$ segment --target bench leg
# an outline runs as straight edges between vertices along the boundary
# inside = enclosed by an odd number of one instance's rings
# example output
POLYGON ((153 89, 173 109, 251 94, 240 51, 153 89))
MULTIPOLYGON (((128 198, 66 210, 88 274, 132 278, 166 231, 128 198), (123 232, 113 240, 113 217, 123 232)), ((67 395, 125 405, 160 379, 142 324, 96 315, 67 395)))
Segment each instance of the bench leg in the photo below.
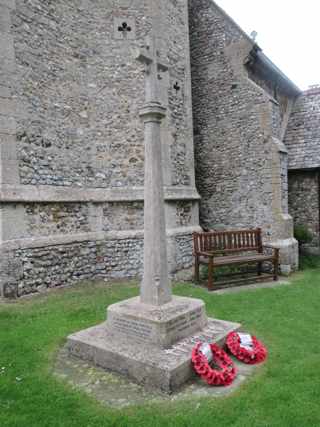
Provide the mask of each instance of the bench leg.
POLYGON ((257 266, 257 272, 260 277, 262 273, 262 262, 259 262, 257 266))
POLYGON ((275 249, 276 254, 275 252, 274 265, 274 274, 273 278, 275 282, 276 281, 278 280, 279 270, 279 250, 277 249, 275 249))
POLYGON ((208 269, 208 290, 212 290, 214 286, 214 281, 213 274, 214 270, 213 265, 213 259, 211 258, 209 258, 208 269))
POLYGON ((199 269, 199 260, 198 256, 195 256, 194 273, 194 279, 197 284, 200 280, 199 269))
POLYGON ((274 264, 274 271, 273 280, 276 281, 278 280, 279 268, 279 263, 278 259, 275 259, 274 264))

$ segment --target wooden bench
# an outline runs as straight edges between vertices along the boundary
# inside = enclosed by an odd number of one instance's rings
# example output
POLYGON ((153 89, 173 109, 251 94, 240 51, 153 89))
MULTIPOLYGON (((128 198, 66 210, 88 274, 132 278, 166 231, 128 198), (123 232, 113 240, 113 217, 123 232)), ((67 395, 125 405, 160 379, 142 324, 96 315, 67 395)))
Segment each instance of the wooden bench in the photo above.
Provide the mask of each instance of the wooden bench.
POLYGON ((261 281, 262 269, 262 263, 266 261, 273 263, 273 271, 271 275, 275 281, 278 277, 279 255, 279 249, 266 245, 262 244, 261 228, 256 229, 227 231, 213 231, 197 233, 193 233, 193 253, 195 260, 195 281, 199 283, 199 268, 200 264, 208 264, 208 289, 214 289, 214 269, 218 267, 245 264, 257 264, 257 276, 261 281), (272 249, 272 254, 265 254, 265 248, 272 249))

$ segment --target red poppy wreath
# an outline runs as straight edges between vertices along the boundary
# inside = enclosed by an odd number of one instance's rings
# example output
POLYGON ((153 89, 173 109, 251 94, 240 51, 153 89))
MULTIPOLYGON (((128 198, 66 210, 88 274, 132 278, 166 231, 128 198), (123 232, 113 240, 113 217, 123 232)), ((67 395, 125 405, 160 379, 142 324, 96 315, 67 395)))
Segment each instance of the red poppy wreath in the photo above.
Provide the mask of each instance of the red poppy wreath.
POLYGON ((249 337, 245 334, 239 334, 235 332, 228 333, 226 340, 226 345, 229 351, 239 360, 247 364, 255 364, 263 362, 267 356, 267 350, 263 344, 254 336, 250 336, 250 344, 244 340, 242 340, 242 336, 249 337))
POLYGON ((216 369, 211 366, 207 355, 201 351, 204 345, 203 343, 197 343, 192 352, 192 361, 194 369, 199 376, 210 385, 221 386, 226 386, 232 383, 236 375, 236 369, 232 361, 225 351, 215 344, 208 344, 212 359, 211 363, 216 369))

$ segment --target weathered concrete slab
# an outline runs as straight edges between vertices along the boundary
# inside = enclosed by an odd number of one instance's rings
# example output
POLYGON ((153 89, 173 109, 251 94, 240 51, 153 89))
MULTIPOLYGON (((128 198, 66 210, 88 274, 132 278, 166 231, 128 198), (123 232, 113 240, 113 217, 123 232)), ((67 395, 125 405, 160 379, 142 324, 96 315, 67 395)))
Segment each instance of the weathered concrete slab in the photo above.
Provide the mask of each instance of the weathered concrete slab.
POLYGON ((196 342, 213 342, 222 343, 229 332, 240 328, 240 324, 209 318, 207 326, 200 332, 183 339, 166 349, 162 349, 157 346, 145 343, 142 345, 134 339, 130 339, 109 330, 106 323, 88 329, 74 334, 68 337, 67 348, 70 354, 90 362, 95 365, 124 375, 147 388, 156 389, 166 393, 170 393, 178 389, 194 375, 191 364, 191 351, 196 342))

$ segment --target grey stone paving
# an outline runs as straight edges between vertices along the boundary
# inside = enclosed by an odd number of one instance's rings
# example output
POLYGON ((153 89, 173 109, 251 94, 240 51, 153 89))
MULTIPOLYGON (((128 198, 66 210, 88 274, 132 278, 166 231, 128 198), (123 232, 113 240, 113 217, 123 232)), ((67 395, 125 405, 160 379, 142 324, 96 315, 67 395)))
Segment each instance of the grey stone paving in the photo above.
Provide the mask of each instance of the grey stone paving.
POLYGON ((231 288, 221 289, 214 291, 217 294, 236 293, 246 291, 254 290, 262 288, 275 288, 277 287, 290 285, 292 282, 288 280, 284 280, 280 279, 281 280, 261 283, 254 283, 252 284, 233 287, 231 288))
POLYGON ((185 385, 180 390, 169 395, 153 390, 149 390, 128 380, 126 377, 106 371, 98 367, 94 367, 85 361, 74 357, 70 357, 64 348, 58 355, 54 371, 55 375, 72 386, 87 393, 96 399, 104 405, 116 408, 155 403, 172 402, 187 400, 192 400, 193 405, 200 406, 201 398, 208 397, 217 398, 229 395, 237 389, 255 373, 259 368, 259 366, 250 366, 235 362, 238 369, 238 376, 232 385, 227 387, 211 387, 206 384, 199 378, 195 376, 185 385))

